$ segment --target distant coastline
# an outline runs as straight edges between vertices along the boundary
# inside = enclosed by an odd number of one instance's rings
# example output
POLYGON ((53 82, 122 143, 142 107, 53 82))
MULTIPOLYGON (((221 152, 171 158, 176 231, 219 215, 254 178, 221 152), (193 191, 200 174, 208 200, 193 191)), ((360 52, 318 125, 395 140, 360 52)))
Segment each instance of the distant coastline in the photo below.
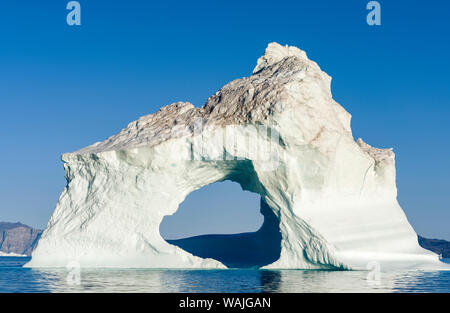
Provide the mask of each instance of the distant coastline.
POLYGON ((0 222, 0 252, 0 256, 30 256, 38 241, 42 233, 42 230, 36 229, 18 222, 16 223, 0 222))
POLYGON ((445 240, 437 239, 429 239, 422 237, 419 235, 418 237, 419 243, 422 247, 426 249, 436 253, 440 255, 444 258, 450 258, 450 242, 445 240))

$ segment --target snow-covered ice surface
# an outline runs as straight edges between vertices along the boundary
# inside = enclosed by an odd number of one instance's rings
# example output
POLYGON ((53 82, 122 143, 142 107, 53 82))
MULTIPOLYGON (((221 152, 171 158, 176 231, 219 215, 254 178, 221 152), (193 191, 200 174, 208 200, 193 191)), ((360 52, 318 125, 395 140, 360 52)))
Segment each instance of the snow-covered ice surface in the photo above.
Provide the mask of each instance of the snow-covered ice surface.
POLYGON ((282 238, 280 258, 265 268, 338 269, 364 269, 375 261, 383 268, 407 267, 421 269, 446 268, 437 255, 419 247, 417 236, 396 199, 395 168, 394 154, 391 149, 376 149, 359 139, 355 142, 350 126, 351 115, 332 98, 330 86, 331 78, 299 48, 270 43, 250 76, 230 82, 212 96, 202 108, 195 108, 191 103, 179 102, 164 107, 155 113, 142 117, 105 141, 62 156, 67 180, 67 185, 27 267, 64 267, 72 260, 84 267, 209 268, 224 268, 224 264, 212 259, 202 259, 166 242, 159 233, 159 226, 164 216, 173 214, 188 194, 206 185, 227 179, 239 183, 243 189, 258 193, 278 218, 282 238))
POLYGON ((7 253, 0 251, 0 257, 26 257, 26 255, 13 253, 7 253))

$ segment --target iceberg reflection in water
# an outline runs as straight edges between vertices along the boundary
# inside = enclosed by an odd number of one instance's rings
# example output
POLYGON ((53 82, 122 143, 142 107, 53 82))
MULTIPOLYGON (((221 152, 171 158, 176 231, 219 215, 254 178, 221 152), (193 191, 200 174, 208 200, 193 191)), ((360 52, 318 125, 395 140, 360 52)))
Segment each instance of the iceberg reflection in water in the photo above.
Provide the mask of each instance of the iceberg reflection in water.
POLYGON ((325 271, 303 270, 268 270, 246 269, 211 270, 106 269, 81 269, 81 285, 72 286, 67 284, 68 271, 64 269, 32 269, 20 267, 30 258, 1 257, 0 262, 0 292, 450 292, 450 271, 421 271, 381 272, 379 284, 369 284, 366 278, 369 272, 361 271, 325 271))

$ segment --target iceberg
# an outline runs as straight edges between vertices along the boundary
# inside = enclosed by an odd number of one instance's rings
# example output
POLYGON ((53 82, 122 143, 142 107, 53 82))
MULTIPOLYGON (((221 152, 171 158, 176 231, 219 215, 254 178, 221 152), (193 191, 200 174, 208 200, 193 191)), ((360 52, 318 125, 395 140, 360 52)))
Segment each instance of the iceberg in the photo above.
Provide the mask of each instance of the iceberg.
POLYGON ((203 107, 195 107, 189 102, 177 102, 164 107, 157 112, 140 118, 106 140, 62 156, 67 184, 27 267, 64 267, 74 260, 84 267, 168 268, 227 268, 223 263, 215 259, 198 257, 164 240, 159 233, 159 226, 163 218, 176 212, 180 203, 193 191, 213 183, 226 180, 237 182, 243 189, 260 194, 265 210, 270 210, 279 226, 280 257, 263 268, 281 269, 367 269, 368 264, 379 262, 382 267, 440 268, 445 267, 436 254, 419 247, 417 236, 397 200, 395 157, 392 149, 380 149, 372 147, 361 139, 355 141, 350 125, 351 115, 332 98, 330 77, 303 51, 295 47, 270 43, 250 76, 232 81, 211 96, 203 107))

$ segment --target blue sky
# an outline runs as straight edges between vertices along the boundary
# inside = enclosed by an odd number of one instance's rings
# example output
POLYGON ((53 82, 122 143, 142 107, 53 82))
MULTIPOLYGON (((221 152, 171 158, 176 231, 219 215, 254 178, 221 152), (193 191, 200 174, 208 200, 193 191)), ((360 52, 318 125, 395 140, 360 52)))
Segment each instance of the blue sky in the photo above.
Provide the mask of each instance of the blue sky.
MULTIPOLYGON (((1 142, 0 165, 0 221, 18 221, 38 227, 45 227, 65 183, 60 154, 75 150, 116 133, 129 122, 162 106, 179 100, 190 101, 197 106, 203 105, 208 96, 230 80, 249 75, 268 43, 273 41, 300 47, 333 78, 332 89, 335 99, 353 115, 352 124, 354 135, 377 147, 393 147, 396 154, 399 201, 417 232, 426 236, 450 239, 450 194, 447 189, 450 172, 449 156, 450 70, 450 3, 446 1, 381 1, 382 25, 369 27, 366 23, 366 0, 328 1, 158 1, 120 1, 80 0, 82 11, 82 25, 69 27, 66 23, 66 1, 42 1, 2 0, 0 4, 0 130, 1 142)), ((253 229, 252 220, 257 220, 257 207, 242 212, 241 205, 231 207, 229 212, 241 228, 253 229)), ((227 194, 237 203, 258 203, 228 183, 209 187, 227 194)), ((215 193, 205 189, 187 206, 186 210, 203 208, 205 214, 210 212, 206 201, 212 201, 215 193)), ((220 215, 210 217, 208 225, 221 226, 220 215)), ((191 221, 186 213, 186 226, 191 221)))

